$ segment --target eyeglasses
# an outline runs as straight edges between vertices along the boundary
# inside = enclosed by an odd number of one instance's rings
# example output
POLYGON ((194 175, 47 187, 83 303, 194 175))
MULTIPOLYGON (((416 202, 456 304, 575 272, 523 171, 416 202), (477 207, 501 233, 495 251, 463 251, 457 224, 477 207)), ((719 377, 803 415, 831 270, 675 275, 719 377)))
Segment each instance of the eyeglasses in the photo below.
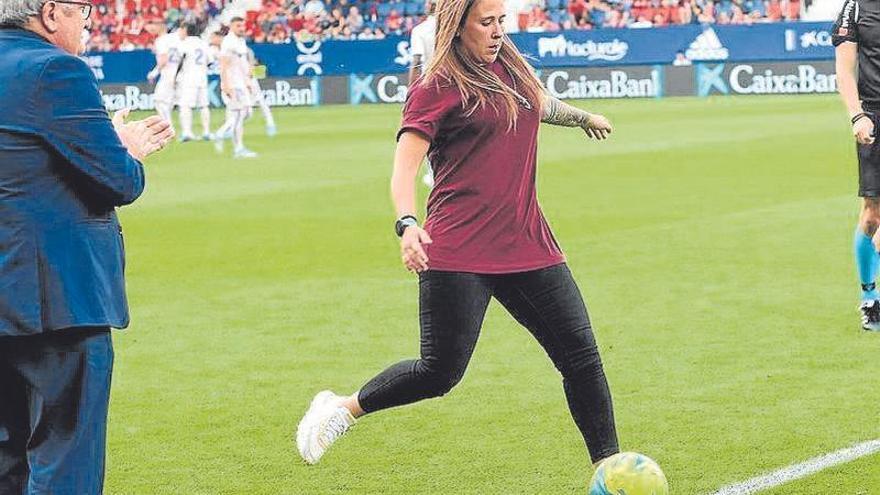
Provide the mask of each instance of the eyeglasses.
POLYGON ((55 3, 59 3, 75 5, 79 5, 81 10, 81 15, 83 20, 89 20, 90 16, 93 6, 91 3, 75 1, 71 0, 49 0, 55 3))

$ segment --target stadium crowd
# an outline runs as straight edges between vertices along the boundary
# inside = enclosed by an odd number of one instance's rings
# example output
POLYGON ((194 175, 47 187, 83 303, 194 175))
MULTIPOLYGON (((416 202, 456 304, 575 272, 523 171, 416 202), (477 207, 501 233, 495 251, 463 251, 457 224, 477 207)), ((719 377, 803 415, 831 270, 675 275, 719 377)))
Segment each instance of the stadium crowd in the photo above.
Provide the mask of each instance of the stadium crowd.
MULTIPOLYGON (((577 29, 644 28, 693 23, 708 24, 746 24, 798 19, 800 12, 800 0, 507 0, 518 14, 516 25, 520 31, 537 32, 577 29)), ((328 39, 380 39, 390 35, 407 35, 426 15, 425 0, 262 0, 262 8, 246 13, 248 40, 260 43, 289 43, 294 40, 328 39)), ((151 48, 156 37, 183 20, 204 27, 223 12, 225 0, 96 0, 89 48, 94 51, 130 50, 138 48, 151 48)))

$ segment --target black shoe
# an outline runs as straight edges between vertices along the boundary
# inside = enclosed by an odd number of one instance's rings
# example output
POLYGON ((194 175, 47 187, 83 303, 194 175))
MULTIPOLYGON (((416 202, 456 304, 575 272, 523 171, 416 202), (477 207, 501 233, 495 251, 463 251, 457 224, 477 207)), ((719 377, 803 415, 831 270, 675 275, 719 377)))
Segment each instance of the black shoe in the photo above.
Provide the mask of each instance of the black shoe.
POLYGON ((871 301, 864 301, 859 308, 861 314, 862 326, 864 330, 875 332, 880 332, 880 300, 873 300, 871 301))

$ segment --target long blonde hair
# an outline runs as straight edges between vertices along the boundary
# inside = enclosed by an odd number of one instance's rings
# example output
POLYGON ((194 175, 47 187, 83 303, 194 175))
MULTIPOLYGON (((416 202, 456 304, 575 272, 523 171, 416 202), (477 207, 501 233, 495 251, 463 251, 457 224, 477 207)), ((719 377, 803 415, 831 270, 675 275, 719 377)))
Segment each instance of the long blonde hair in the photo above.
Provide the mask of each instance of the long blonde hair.
POLYGON ((520 53, 509 37, 504 33, 498 57, 498 61, 507 69, 513 79, 516 90, 508 86, 490 69, 476 60, 462 45, 457 35, 464 26, 469 11, 478 0, 439 0, 437 6, 437 29, 434 56, 426 70, 422 84, 434 83, 439 85, 441 79, 458 88, 467 117, 486 105, 499 112, 496 95, 500 96, 503 110, 508 122, 508 130, 515 128, 520 102, 526 102, 540 112, 543 99, 543 88, 532 68, 520 53))

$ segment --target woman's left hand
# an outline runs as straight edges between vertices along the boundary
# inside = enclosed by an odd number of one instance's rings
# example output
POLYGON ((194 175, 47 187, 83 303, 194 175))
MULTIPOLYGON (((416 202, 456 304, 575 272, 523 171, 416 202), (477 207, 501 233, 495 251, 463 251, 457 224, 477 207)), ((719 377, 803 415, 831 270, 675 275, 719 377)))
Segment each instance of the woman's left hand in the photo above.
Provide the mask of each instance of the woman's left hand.
POLYGON ((601 114, 592 114, 587 122, 582 127, 587 135, 588 137, 600 140, 606 139, 608 135, 610 135, 613 129, 609 120, 601 114))

